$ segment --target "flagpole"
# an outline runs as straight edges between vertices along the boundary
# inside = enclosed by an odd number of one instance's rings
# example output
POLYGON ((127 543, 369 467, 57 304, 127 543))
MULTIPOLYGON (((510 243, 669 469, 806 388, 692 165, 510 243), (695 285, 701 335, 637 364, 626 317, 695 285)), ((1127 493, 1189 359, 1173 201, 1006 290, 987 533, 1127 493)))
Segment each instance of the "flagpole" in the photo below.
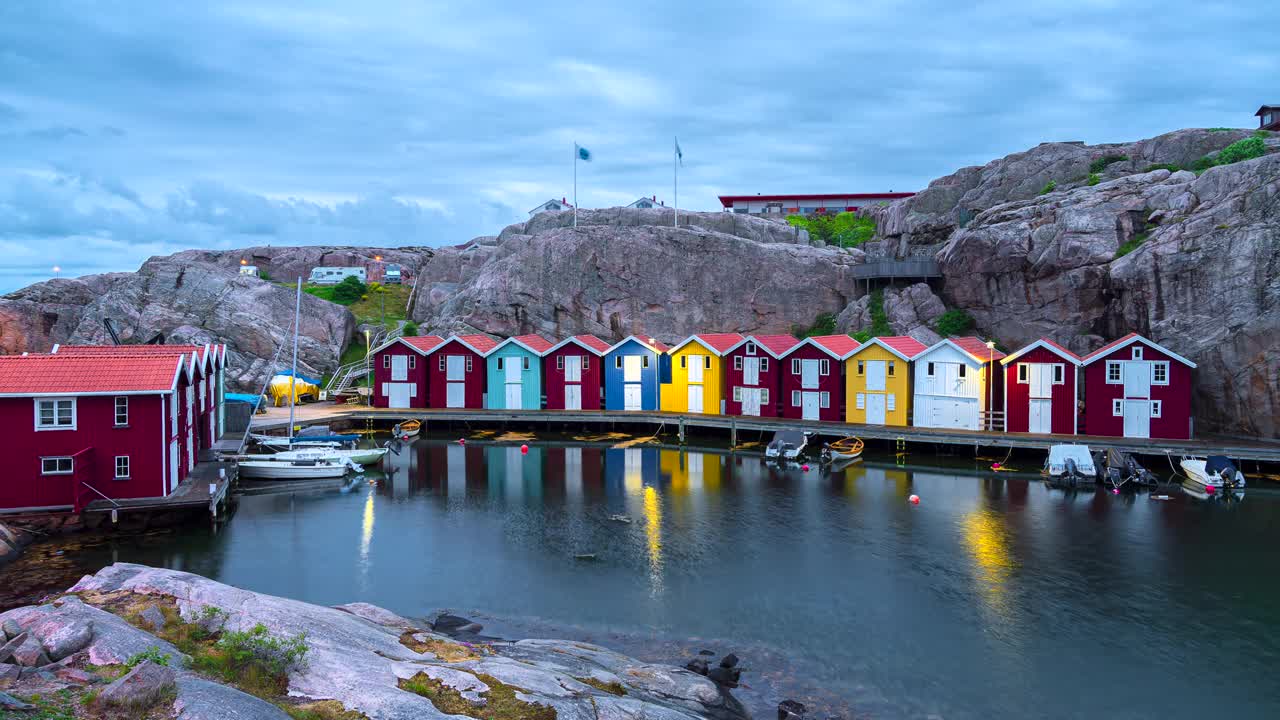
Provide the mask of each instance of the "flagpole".
POLYGON ((678 228, 678 139, 673 139, 673 201, 674 219, 673 226, 678 228))
POLYGON ((576 168, 579 152, 576 142, 574 145, 574 162, 573 166, 574 170, 573 175, 573 190, 574 204, 573 227, 577 228, 577 217, 578 205, 576 177, 576 168))

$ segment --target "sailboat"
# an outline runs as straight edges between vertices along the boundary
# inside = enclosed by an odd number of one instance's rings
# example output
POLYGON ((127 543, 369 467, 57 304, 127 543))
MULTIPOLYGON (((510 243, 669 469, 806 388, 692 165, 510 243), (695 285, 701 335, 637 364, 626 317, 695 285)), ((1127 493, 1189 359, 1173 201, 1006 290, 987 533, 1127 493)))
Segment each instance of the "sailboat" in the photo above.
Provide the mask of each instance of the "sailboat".
MULTIPOLYGON (((340 454, 332 448, 315 447, 304 450, 289 450, 271 455, 256 455, 240 460, 237 464, 240 477, 260 479, 318 479, 343 477, 349 468, 358 472, 363 469, 349 457, 340 454)), ((297 368, 298 338, 300 330, 300 313, 302 282, 300 277, 297 282, 292 358, 292 378, 297 378, 297 368)), ((296 393, 289 391, 290 413, 286 448, 292 448, 294 436, 296 393)), ((387 451, 384 447, 378 455, 378 460, 387 451)))

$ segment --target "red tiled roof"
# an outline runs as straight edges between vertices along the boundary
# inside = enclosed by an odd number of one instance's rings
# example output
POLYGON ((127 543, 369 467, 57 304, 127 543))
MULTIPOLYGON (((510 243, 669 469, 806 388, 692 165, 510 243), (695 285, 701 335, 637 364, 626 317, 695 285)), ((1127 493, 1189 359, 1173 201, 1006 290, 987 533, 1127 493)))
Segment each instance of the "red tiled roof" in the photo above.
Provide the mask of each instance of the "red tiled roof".
POLYGON ((634 336, 643 343, 648 344, 659 352, 664 353, 669 351, 670 347, 655 338, 651 336, 639 335, 634 336))
POLYGON ((751 336, 756 343, 764 347, 776 356, 779 356, 787 352, 801 341, 789 335, 760 335, 758 336, 751 336))
POLYGON ((814 336, 807 339, 825 348, 833 354, 842 358, 846 356, 859 346, 858 342, 848 335, 828 335, 824 336, 814 336))
POLYGON ((993 348, 988 348, 985 341, 975 336, 949 337, 948 339, 961 349, 980 361, 985 363, 989 360, 999 360, 1005 358, 1005 353, 993 348))
POLYGON ((187 362, 187 356, 161 353, 139 354, 111 354, 99 353, 59 355, 0 356, 0 394, 60 394, 165 392, 171 390, 181 362, 187 362))
POLYGON ((488 335, 482 334, 470 334, 466 335, 459 335, 451 337, 450 339, 456 339, 473 349, 480 354, 485 355, 497 346, 498 341, 488 335))
POLYGON ((611 346, 605 341, 593 335, 586 334, 572 336, 573 338, 582 344, 596 350, 600 353, 604 353, 608 351, 611 346))
POLYGON ((909 336, 888 336, 875 338, 900 353, 907 358, 911 359, 928 348, 926 345, 909 336))
POLYGON ((418 350, 424 353, 428 353, 436 347, 444 342, 444 338, 433 335, 427 335, 425 336, 401 337, 400 340, 408 344, 418 350))
POLYGON ((1100 355, 1104 354, 1138 336, 1138 334, 1132 332, 1089 353, 1082 358, 1088 360, 1100 355))
MULTIPOLYGON (((128 345, 59 345, 55 354, 62 355, 162 355, 200 353, 203 362, 206 347, 201 345, 132 344, 128 345)), ((208 347, 209 359, 221 356, 221 345, 213 344, 208 347)))
POLYGON ((518 336, 513 339, 528 347, 537 353, 542 354, 546 352, 552 348, 555 344, 536 334, 518 336))
POLYGON ((914 192, 881 192, 883 193, 805 194, 747 195, 724 195, 718 196, 724 207, 728 207, 736 201, 759 201, 814 200, 832 200, 849 199, 858 200, 888 198, 897 199, 914 196, 914 192))
POLYGON ((716 333, 714 334, 704 334, 694 335, 697 339, 717 352, 722 354, 728 350, 744 338, 739 333, 716 333))
POLYGON ((1079 360, 1082 357, 1061 345, 1047 338, 1040 338, 1040 341, 1048 345, 1061 352, 1067 356, 1079 360))

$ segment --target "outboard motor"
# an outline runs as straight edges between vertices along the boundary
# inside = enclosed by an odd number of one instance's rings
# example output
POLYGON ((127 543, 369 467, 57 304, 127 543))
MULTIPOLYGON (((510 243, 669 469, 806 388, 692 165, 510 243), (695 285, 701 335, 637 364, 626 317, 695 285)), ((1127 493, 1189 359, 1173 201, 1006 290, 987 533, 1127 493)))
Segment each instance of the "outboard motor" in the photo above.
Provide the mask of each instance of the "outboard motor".
POLYGON ((1072 485, 1075 485, 1080 475, 1075 462, 1073 458, 1066 458, 1064 462, 1064 473, 1069 479, 1072 485))

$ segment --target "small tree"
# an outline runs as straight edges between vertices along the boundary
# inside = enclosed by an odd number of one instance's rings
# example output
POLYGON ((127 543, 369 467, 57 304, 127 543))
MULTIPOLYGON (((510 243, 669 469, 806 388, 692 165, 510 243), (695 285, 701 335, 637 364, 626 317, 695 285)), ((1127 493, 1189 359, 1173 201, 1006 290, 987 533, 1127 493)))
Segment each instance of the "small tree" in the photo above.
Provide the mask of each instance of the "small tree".
POLYGON ((965 311, 958 309, 951 309, 939 316, 935 324, 936 331, 945 337, 962 335, 972 329, 974 325, 973 318, 965 311))
POLYGON ((367 289, 364 283, 354 276, 348 276, 335 286, 333 293, 333 302, 343 305, 350 305, 364 297, 367 289))
POLYGON ((411 321, 404 323, 402 335, 406 337, 413 337, 418 335, 419 329, 417 324, 411 321))

